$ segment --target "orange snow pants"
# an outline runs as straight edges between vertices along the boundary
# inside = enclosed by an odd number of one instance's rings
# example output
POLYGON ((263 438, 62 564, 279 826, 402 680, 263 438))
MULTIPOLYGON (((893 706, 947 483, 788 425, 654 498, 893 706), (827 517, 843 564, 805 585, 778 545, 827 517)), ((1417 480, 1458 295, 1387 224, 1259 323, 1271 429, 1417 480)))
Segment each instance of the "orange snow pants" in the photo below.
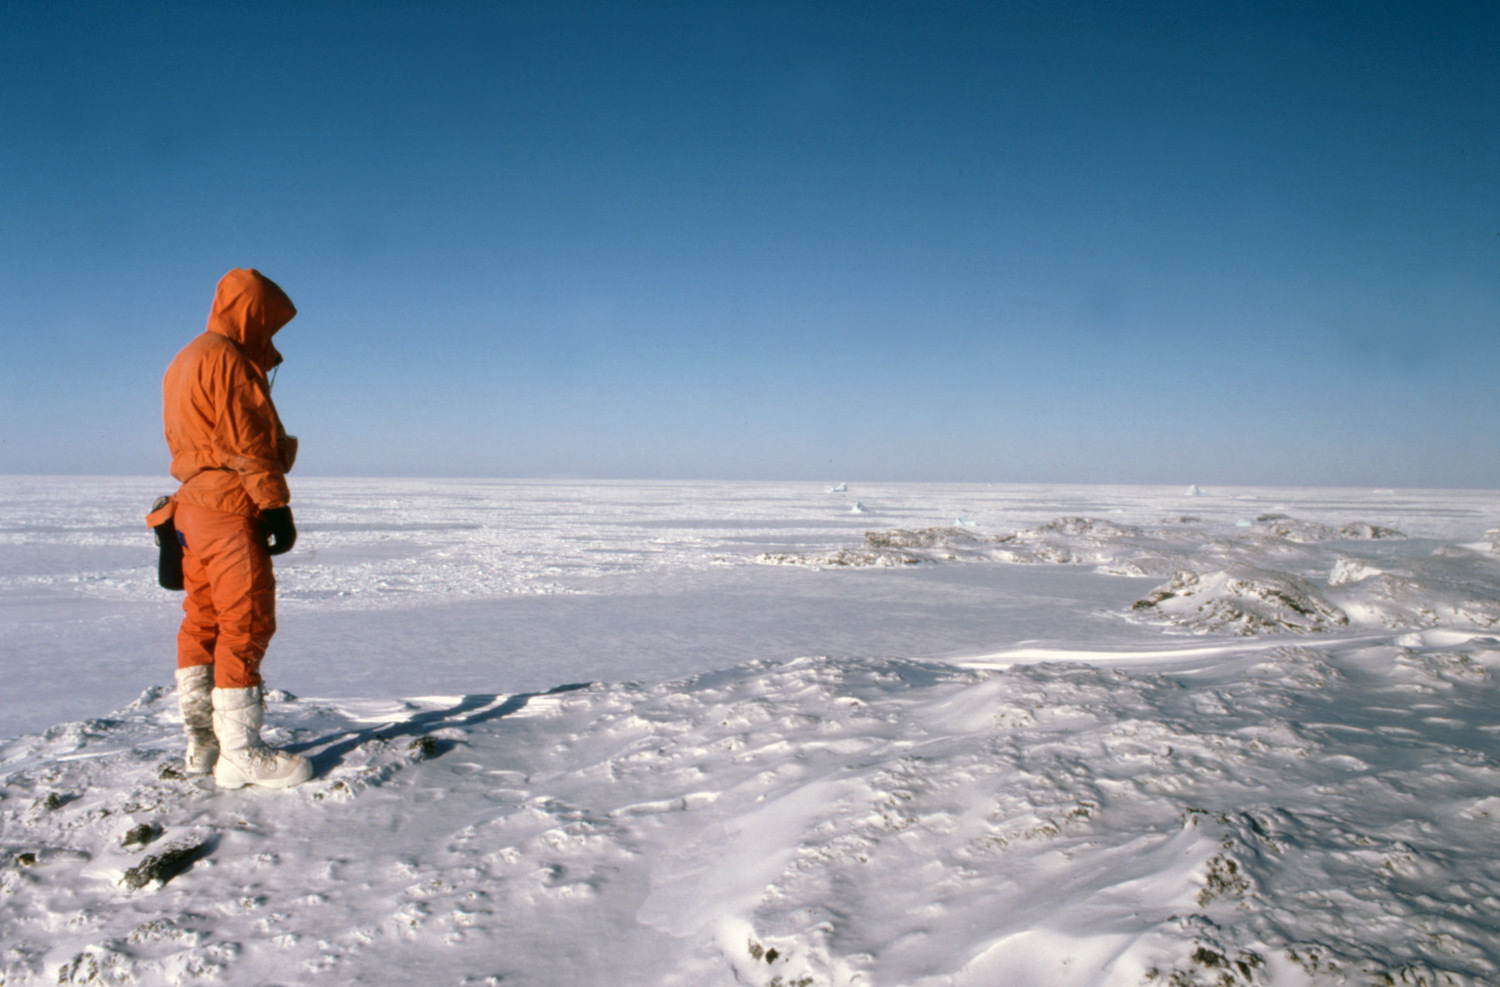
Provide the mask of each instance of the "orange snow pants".
POLYGON ((261 684, 258 668, 275 630, 275 584, 272 563, 256 520, 179 501, 174 516, 176 529, 183 541, 184 615, 177 637, 177 667, 213 665, 215 688, 244 688, 261 684))

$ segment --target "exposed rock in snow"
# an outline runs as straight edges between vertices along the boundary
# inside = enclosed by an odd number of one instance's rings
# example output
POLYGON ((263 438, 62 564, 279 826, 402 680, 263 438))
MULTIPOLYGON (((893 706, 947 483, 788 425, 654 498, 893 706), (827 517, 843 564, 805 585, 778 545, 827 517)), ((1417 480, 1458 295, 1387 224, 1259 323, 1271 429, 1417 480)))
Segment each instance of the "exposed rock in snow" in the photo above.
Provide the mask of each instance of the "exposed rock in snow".
POLYGON ((1017 564, 1049 564, 1094 565, 1114 574, 1131 575, 1165 575, 1181 567, 1180 561, 1174 564, 1162 561, 1162 535, 1136 526, 1088 517, 1068 516, 1028 529, 995 538, 994 556, 1000 560, 1017 564))
POLYGON ((1337 536, 1335 530, 1329 526, 1313 522, 1295 520, 1284 515, 1272 514, 1259 516, 1256 520, 1265 534, 1297 543, 1310 543, 1331 540, 1337 536))
POLYGON ((293 792, 228 792, 165 773, 181 746, 171 693, 158 689, 113 716, 0 743, 0 973, 5 983, 384 982, 575 984, 644 983, 681 987, 1006 984, 1010 987, 1403 983, 1482 987, 1500 962, 1492 925, 1500 854, 1500 776, 1491 725, 1500 650, 1411 647, 1266 648, 1238 675, 1215 669, 1236 647, 1182 675, 1130 665, 939 663, 817 659, 757 663, 657 685, 594 685, 535 695, 277 703, 278 739, 309 754, 319 771, 293 792), (146 881, 127 880, 171 848, 184 851, 146 881), (148 847, 122 840, 142 825, 161 833, 148 847))
POLYGON ((816 554, 776 552, 761 554, 756 560, 763 564, 774 565, 824 567, 890 567, 920 564, 927 560, 913 552, 866 549, 841 549, 833 552, 816 554))
POLYGON ((1450 692, 1456 689, 1488 682, 1494 677, 1488 668, 1469 654, 1455 651, 1426 651, 1415 648, 1402 648, 1395 657, 1395 673, 1392 678, 1405 679, 1424 692, 1450 692))
POLYGON ((866 532, 864 538, 867 546, 877 549, 906 549, 910 548, 951 550, 960 547, 971 547, 979 544, 979 540, 967 531, 957 527, 935 527, 918 530, 899 529, 866 532))
POLYGON ((1256 521, 1267 534, 1298 543, 1310 543, 1342 539, 1347 540, 1368 540, 1404 538, 1404 534, 1398 530, 1362 522, 1351 522, 1336 528, 1325 524, 1298 520, 1278 512, 1257 516, 1256 521))
POLYGON ((1242 567, 1234 570, 1209 573, 1179 572, 1170 583, 1133 604, 1135 613, 1152 615, 1167 622, 1201 631, 1229 630, 1242 635, 1286 631, 1304 633, 1348 624, 1347 614, 1320 596, 1309 583, 1289 573, 1242 567))
POLYGON ((1039 533, 1073 536, 1082 536, 1098 539, 1130 537, 1139 537, 1143 531, 1138 527, 1087 517, 1063 517, 1039 526, 1035 531, 1039 533))
POLYGON ((1336 567, 1329 581, 1329 596, 1347 612, 1354 623, 1387 628, 1423 628, 1443 624, 1486 629, 1500 627, 1500 574, 1491 560, 1460 549, 1456 555, 1436 554, 1428 559, 1384 562, 1379 569, 1345 559, 1336 567))
POLYGON ((1393 553, 1384 544, 1363 551, 1356 543, 1398 541, 1406 537, 1395 528, 1361 522, 1333 524, 1299 521, 1280 511, 1258 514, 1249 533, 1230 534, 1221 526, 1211 532, 1201 518, 1181 516, 1159 529, 1071 514, 1030 528, 993 537, 958 525, 868 531, 860 546, 821 552, 770 552, 757 557, 763 563, 820 567, 895 567, 958 561, 1093 566, 1099 573, 1128 577, 1174 577, 1172 582, 1136 603, 1129 614, 1203 631, 1221 630, 1241 634, 1283 631, 1304 632, 1353 625, 1394 629, 1432 627, 1446 621, 1478 628, 1500 627, 1500 570, 1490 553, 1454 545, 1443 545, 1426 559, 1393 553), (1326 579, 1326 591, 1316 588, 1319 579, 1326 579))
POLYGON ((862 547, 823 553, 763 553, 757 560, 767 564, 849 567, 910 565, 930 561, 980 557, 984 544, 982 540, 964 529, 956 527, 934 527, 920 530, 898 529, 866 532, 862 547))
POLYGON ((1496 493, 1263 492, 1203 499, 1179 517, 1177 489, 872 486, 884 530, 842 513, 804 483, 770 486, 299 480, 307 532, 278 575, 292 599, 276 670, 301 675, 362 632, 359 667, 290 682, 303 695, 367 688, 380 698, 305 699, 273 689, 268 739, 311 757, 318 775, 293 792, 224 791, 180 773, 181 727, 170 690, 156 687, 111 715, 110 682, 160 680, 177 604, 154 587, 138 514, 158 481, 0 478, 0 662, 28 687, 1 695, 0 982, 7 984, 380 983, 805 987, 1215 987, 1494 986, 1500 958, 1495 928, 1500 889, 1500 558, 1478 535, 1500 512, 1496 493), (762 628, 735 608, 805 625, 839 657, 765 661, 762 628), (540 652, 544 683, 600 678, 590 686, 403 699, 441 680, 479 691, 527 673, 521 650, 540 652), (841 555, 890 570, 829 574, 759 570, 757 556, 792 547, 800 564, 841 555), (1246 499, 1321 524, 1333 537, 1300 543, 1257 529, 1246 499), (1323 627, 1316 650, 1233 633, 1290 620, 1323 627), (580 637, 620 653, 579 674, 568 651, 580 637), (72 674, 101 639, 112 642, 111 677, 72 674), (1177 570, 1195 580, 1133 612, 1129 603, 1177 570), (676 637, 703 654, 690 669, 653 664, 676 637), (1376 517, 1411 540, 1345 533, 1349 517, 1376 517), (1048 553, 1095 569, 1011 569, 1007 552, 1035 563, 1048 553), (1011 535, 998 539, 950 521, 970 512, 1011 535), (695 610, 719 590, 740 595, 704 622, 695 610), (1188 640, 1178 619, 1227 624, 1188 640), (1166 573, 1138 586, 1099 573, 1166 573), (517 601, 547 585, 572 595, 517 601))
POLYGON ((1340 537, 1350 540, 1400 539, 1407 537, 1404 533, 1396 529, 1374 525, 1363 522, 1353 522, 1342 526, 1338 529, 1340 537))
POLYGON ((1138 527, 1084 517, 1065 517, 1030 530, 989 538, 961 525, 865 532, 861 547, 820 553, 763 553, 757 560, 765 563, 822 566, 887 566, 940 561, 990 560, 1022 564, 1081 564, 1109 566, 1111 572, 1134 575, 1170 573, 1181 566, 1171 565, 1162 554, 1149 550, 1151 539, 1138 527))

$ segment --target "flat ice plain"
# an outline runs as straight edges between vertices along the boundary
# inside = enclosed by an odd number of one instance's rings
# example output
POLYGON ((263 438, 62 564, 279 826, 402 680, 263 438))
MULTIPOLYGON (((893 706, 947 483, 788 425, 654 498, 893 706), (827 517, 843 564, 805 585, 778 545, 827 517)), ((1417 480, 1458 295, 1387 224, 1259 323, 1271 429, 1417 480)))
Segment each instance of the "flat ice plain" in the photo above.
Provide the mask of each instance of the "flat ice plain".
POLYGON ((182 744, 170 679, 179 597, 156 588, 144 511, 168 480, 0 477, 0 850, 0 983, 304 983, 820 985, 1475 985, 1500 983, 1500 492, 947 485, 533 482, 293 479, 300 542, 278 565, 280 630, 263 669, 273 691, 267 738, 310 755, 318 776, 294 792, 227 792, 175 775, 182 744))

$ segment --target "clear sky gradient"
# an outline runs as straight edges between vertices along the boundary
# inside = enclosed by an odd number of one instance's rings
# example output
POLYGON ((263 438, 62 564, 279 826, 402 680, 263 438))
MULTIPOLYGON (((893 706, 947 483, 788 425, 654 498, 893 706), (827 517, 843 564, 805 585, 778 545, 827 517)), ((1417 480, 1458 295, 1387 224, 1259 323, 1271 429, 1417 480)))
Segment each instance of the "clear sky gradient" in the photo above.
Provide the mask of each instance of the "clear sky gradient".
POLYGON ((0 473, 164 473, 158 381, 172 354, 202 329, 216 280, 231 266, 257 267, 284 286, 301 311, 276 341, 286 356, 274 397, 302 448, 299 474, 1500 486, 1500 5, 1427 3, 84 3, 12 1, 0 33, 0 473))

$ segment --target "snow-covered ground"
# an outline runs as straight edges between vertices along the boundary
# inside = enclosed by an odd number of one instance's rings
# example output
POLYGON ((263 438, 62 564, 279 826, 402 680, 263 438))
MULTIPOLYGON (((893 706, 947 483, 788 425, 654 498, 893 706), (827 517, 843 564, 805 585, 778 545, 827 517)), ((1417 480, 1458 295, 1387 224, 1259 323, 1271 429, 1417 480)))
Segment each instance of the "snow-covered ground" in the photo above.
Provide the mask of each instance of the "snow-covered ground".
POLYGON ((382 983, 876 985, 1475 985, 1500 983, 1500 492, 970 486, 303 480, 293 485, 302 539, 279 565, 281 629, 267 661, 270 737, 313 758, 318 776, 294 792, 223 791, 177 775, 181 732, 169 683, 177 598, 155 587, 142 516, 162 480, 0 477, 0 851, 0 983, 382 983))

